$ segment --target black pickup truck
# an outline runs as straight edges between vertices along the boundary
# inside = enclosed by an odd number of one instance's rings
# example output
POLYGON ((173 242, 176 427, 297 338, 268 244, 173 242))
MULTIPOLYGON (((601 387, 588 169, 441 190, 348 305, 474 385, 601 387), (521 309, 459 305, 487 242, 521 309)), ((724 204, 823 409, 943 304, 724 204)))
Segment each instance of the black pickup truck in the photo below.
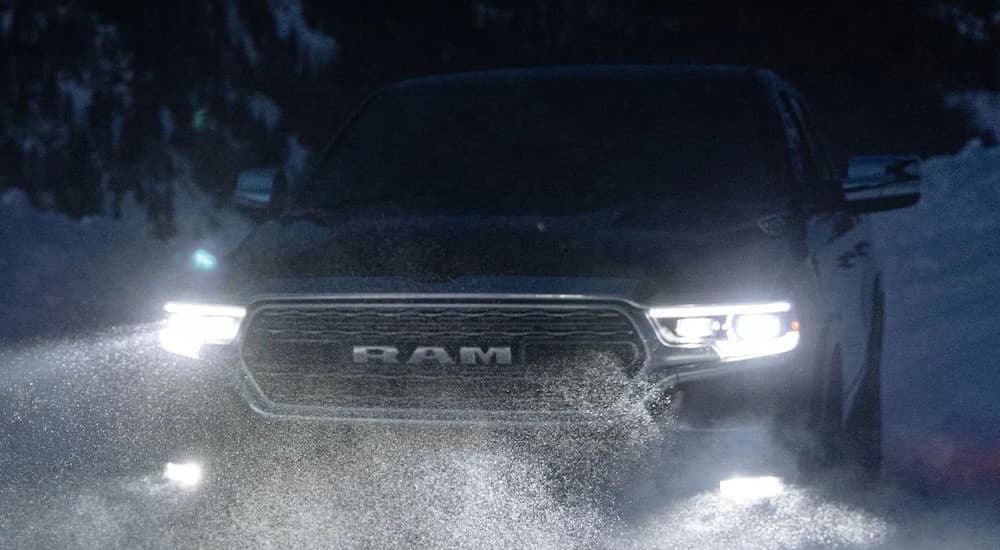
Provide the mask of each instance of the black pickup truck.
POLYGON ((277 170, 246 171, 237 181, 236 204, 261 212, 262 221, 235 252, 192 274, 188 286, 168 305, 160 340, 165 349, 233 369, 248 408, 272 419, 314 419, 336 422, 547 424, 613 422, 616 410, 634 406, 696 432, 769 425, 800 429, 876 468, 880 459, 880 350, 882 345, 883 289, 866 213, 911 205, 919 199, 919 160, 908 156, 855 157, 845 177, 837 174, 804 101, 793 87, 769 71, 738 67, 582 66, 507 70, 426 77, 392 84, 369 99, 320 155, 307 176, 291 183, 277 170))

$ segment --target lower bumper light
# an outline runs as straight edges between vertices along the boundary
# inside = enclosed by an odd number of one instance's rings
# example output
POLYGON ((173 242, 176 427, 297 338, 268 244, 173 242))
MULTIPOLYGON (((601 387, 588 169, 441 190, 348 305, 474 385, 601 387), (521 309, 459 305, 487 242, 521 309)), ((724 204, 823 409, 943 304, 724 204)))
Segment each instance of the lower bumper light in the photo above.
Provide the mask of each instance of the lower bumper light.
POLYGON ((180 463, 166 462, 162 476, 167 481, 180 487, 187 488, 191 488, 197 486, 201 481, 203 477, 203 472, 200 465, 192 462, 180 463))
POLYGON ((772 476, 761 476, 759 477, 735 477, 721 481, 719 485, 720 494, 723 498, 736 502, 751 502, 779 496, 785 491, 784 483, 780 478, 772 476))

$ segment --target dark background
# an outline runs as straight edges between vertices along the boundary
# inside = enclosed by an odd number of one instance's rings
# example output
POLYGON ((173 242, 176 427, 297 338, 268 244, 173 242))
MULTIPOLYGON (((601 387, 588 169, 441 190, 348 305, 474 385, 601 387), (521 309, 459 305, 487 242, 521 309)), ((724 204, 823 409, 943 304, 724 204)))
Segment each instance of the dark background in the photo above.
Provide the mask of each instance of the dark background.
POLYGON ((945 97, 954 90, 1000 89, 1000 1, 941 2, 937 1, 788 3, 771 1, 678 3, 602 0, 367 2, 299 2, 295 0, 211 0, 203 2, 143 2, 45 1, 0 3, 0 98, 0 189, 22 187, 35 205, 77 216, 92 214, 116 215, 123 194, 132 190, 147 209, 152 232, 165 239, 176 231, 172 196, 179 177, 188 177, 224 205, 241 168, 288 163, 300 146, 314 156, 352 109, 378 86, 401 78, 432 73, 532 65, 591 63, 710 63, 745 64, 774 69, 798 85, 811 101, 841 160, 853 153, 916 152, 925 155, 954 151, 977 132, 963 111, 948 107, 945 97), (280 109, 280 117, 269 123, 249 106, 262 96, 280 109), (283 33, 281 20, 302 23, 283 33))

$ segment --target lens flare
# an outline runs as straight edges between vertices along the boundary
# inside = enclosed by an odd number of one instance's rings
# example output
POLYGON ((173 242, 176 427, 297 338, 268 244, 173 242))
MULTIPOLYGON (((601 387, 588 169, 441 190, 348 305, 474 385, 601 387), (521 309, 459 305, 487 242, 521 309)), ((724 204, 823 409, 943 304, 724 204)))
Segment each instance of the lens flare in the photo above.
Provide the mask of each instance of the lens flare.
POLYGON ((197 269, 205 271, 210 271, 215 270, 218 264, 218 259, 214 254, 205 249, 200 248, 195 250, 191 259, 193 266, 197 269))

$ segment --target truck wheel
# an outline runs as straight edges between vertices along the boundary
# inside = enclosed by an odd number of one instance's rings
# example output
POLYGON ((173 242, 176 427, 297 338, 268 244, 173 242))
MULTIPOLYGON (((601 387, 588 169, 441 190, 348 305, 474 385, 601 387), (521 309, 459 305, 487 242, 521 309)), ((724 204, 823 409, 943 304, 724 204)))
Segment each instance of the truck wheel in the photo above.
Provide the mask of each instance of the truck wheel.
POLYGON ((882 460, 881 447, 882 432, 881 377, 882 322, 881 299, 878 298, 869 339, 865 375, 844 421, 843 380, 840 351, 834 352, 828 372, 825 406, 815 428, 820 445, 817 453, 809 453, 800 459, 804 472, 815 474, 824 471, 838 470, 857 475, 861 482, 872 482, 878 479, 882 460))
POLYGON ((882 460, 881 449, 881 394, 880 371, 877 367, 870 371, 859 390, 854 408, 847 420, 845 431, 845 456, 847 465, 858 470, 867 481, 878 480, 882 460))

